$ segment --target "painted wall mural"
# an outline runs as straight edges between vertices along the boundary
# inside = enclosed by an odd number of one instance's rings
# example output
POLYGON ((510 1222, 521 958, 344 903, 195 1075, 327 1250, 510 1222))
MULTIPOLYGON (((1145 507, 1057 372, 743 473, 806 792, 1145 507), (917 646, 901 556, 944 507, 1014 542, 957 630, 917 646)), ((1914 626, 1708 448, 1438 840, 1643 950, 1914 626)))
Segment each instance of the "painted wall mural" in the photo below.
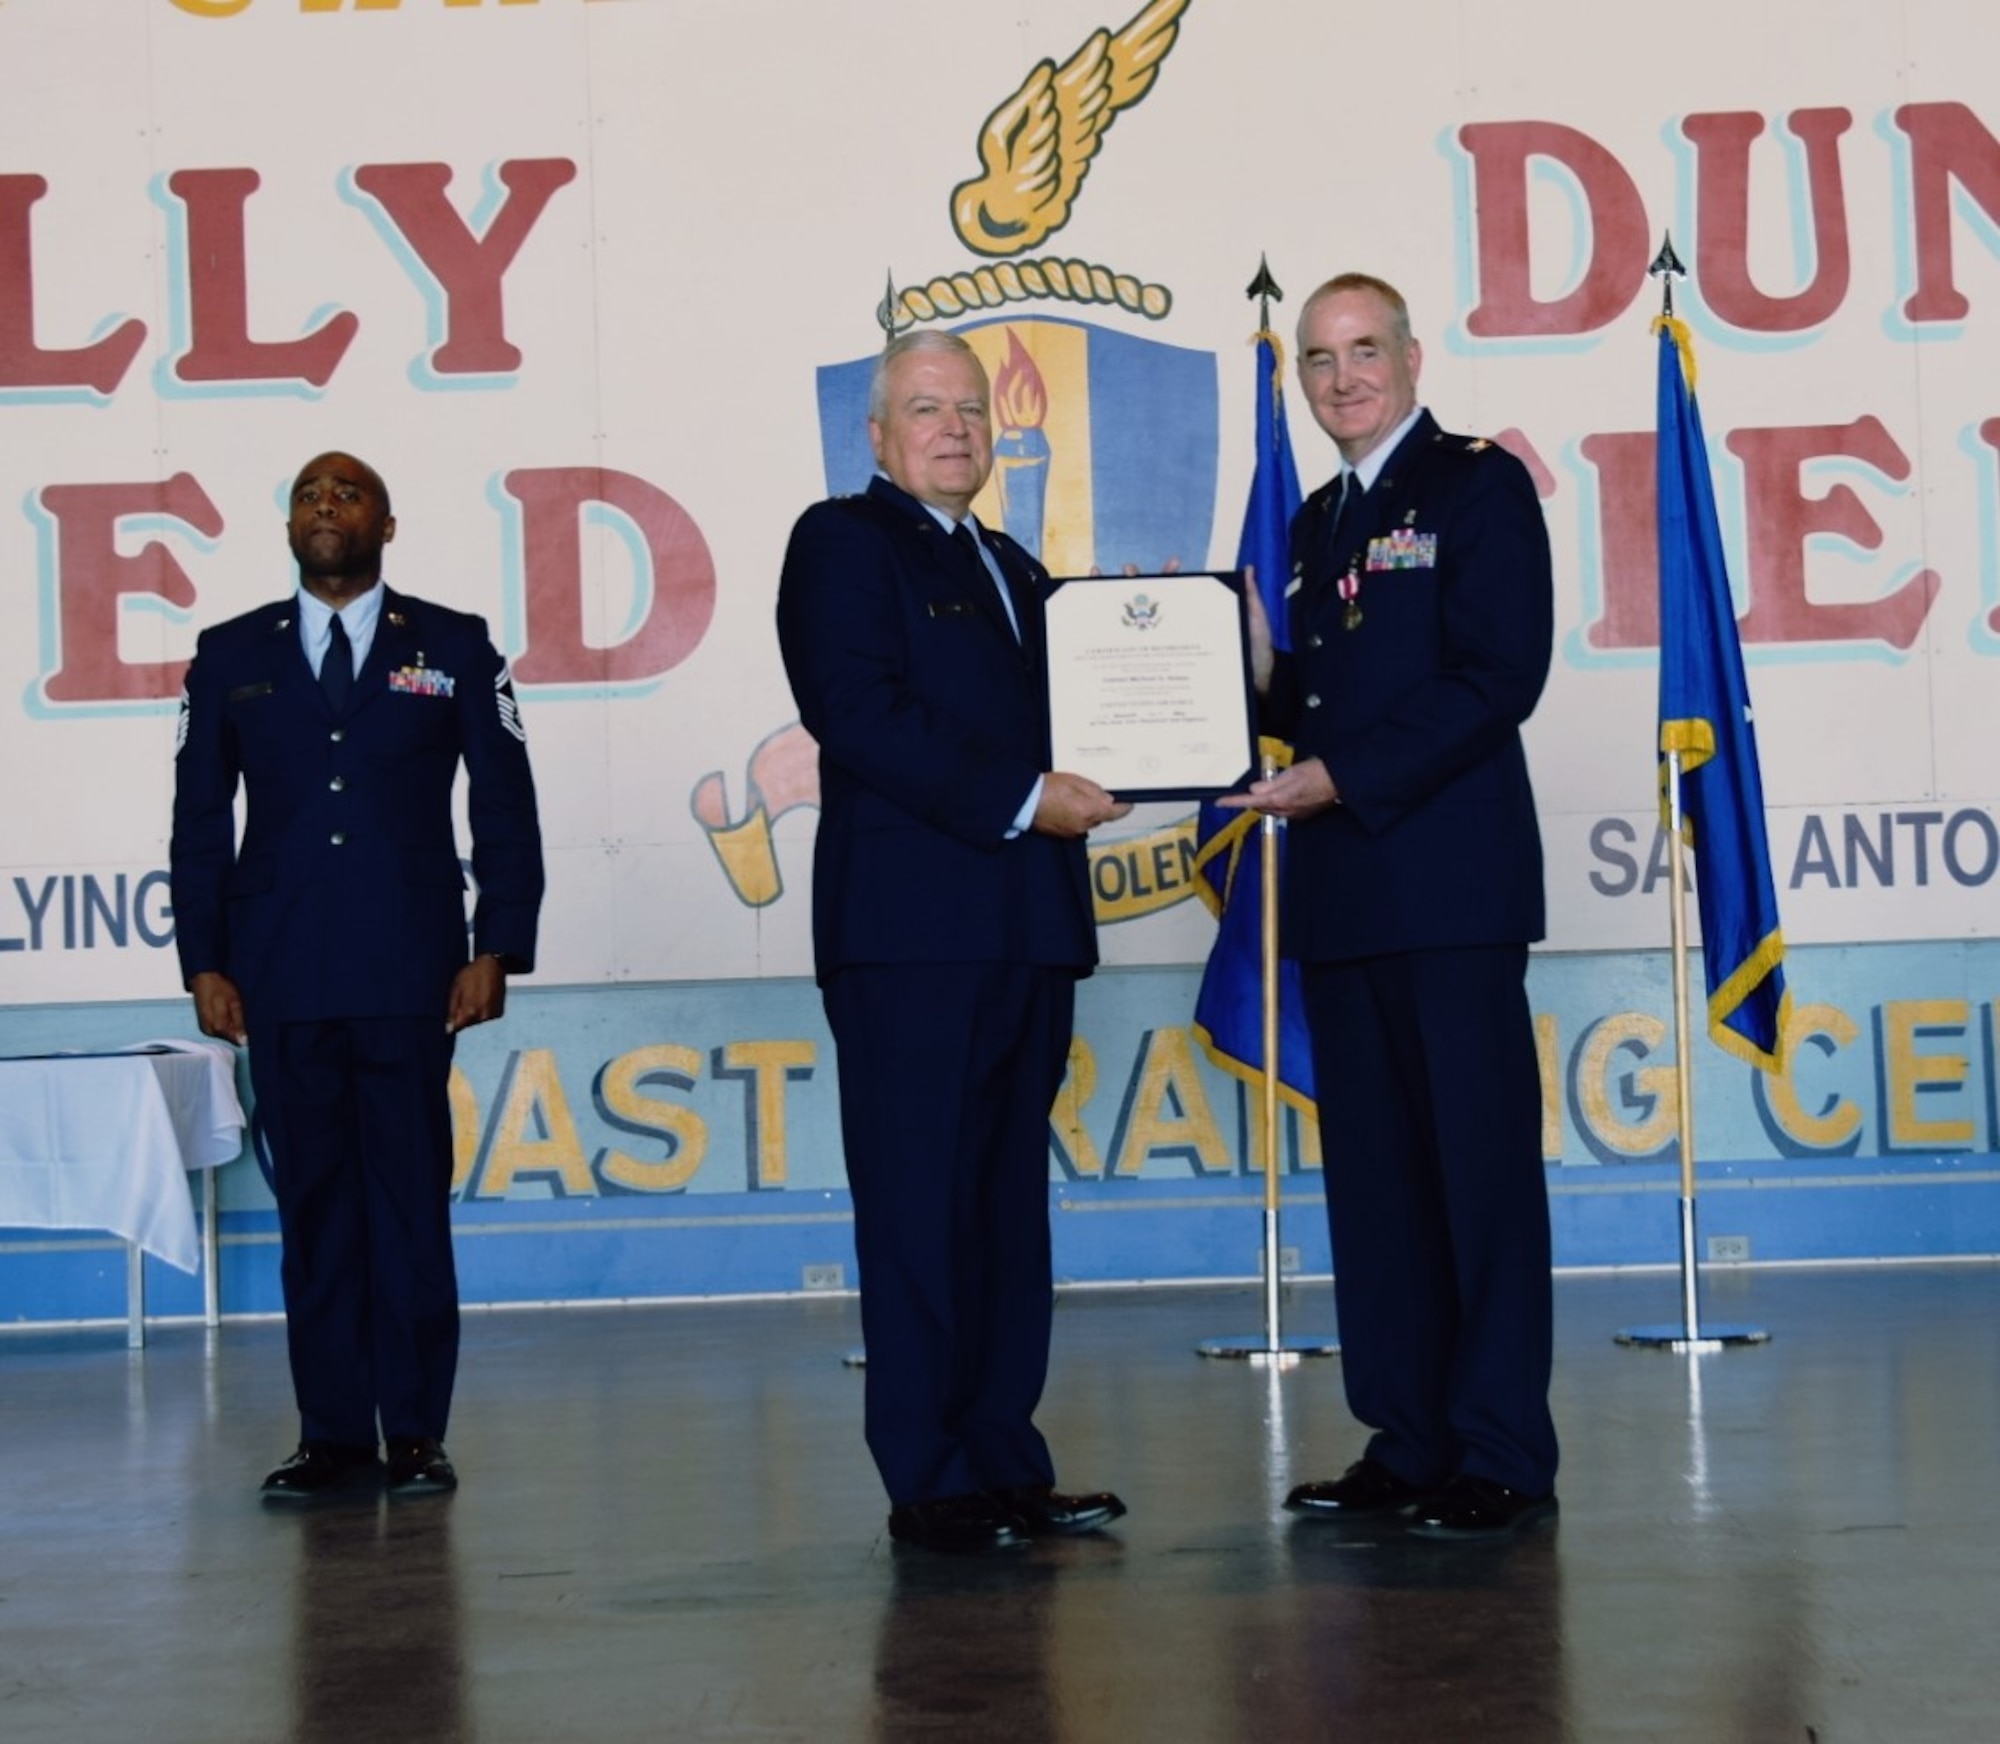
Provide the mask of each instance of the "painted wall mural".
MULTIPOLYGON (((569 1190, 633 1194, 838 1184, 837 1155, 785 1111, 824 1079, 806 916, 818 774, 783 681, 770 616, 785 535, 808 501, 865 483, 864 385, 885 325, 944 324, 966 334, 994 376, 998 466, 978 509, 1064 573, 1232 560, 1250 469, 1258 261, 1286 287, 1281 330, 1320 278, 1356 266, 1400 283, 1427 351, 1422 393, 1447 427, 1490 435, 1526 460, 1542 492, 1558 561, 1558 662, 1529 741, 1549 851, 1552 936, 1536 967, 1551 1162, 1661 1162, 1661 1072, 1674 1069, 1651 976, 1667 935, 1665 858, 1652 807, 1655 657, 1649 261, 1669 229, 1680 253, 1760 738, 1800 1034, 1790 1077, 1712 1098, 1718 1154, 1777 1158, 1993 1145, 1993 928, 2000 860, 2000 104, 1962 48, 1975 19, 1958 0, 1845 9, 1692 0, 1639 49, 1615 9, 1410 0, 1387 40, 1356 53, 1349 13, 1299 0, 1035 0, 1005 8, 730 0, 0 0, 0 1012, 29 1014, 177 998, 165 864, 174 702, 198 630, 290 587, 281 498, 298 459, 337 444, 374 460, 397 492, 393 582, 485 615, 512 664, 543 789, 551 875, 542 970, 509 1035, 468 1051, 461 1097, 467 1200, 569 1190), (706 1096, 751 1097, 762 1136, 740 1157, 661 1108, 706 1096), (525 1026, 607 991, 611 1030, 585 1043, 525 1026), (777 1005, 690 1025, 644 1014, 755 996, 777 1005)), ((1105 958, 1070 1134, 1052 1133, 1052 1178, 1111 1181, 1243 1165, 1233 1089, 1174 1066, 1213 923, 1193 894, 1193 807, 1149 805, 1092 845, 1105 958)), ((1317 483, 1333 454, 1293 399, 1300 476, 1317 483)))

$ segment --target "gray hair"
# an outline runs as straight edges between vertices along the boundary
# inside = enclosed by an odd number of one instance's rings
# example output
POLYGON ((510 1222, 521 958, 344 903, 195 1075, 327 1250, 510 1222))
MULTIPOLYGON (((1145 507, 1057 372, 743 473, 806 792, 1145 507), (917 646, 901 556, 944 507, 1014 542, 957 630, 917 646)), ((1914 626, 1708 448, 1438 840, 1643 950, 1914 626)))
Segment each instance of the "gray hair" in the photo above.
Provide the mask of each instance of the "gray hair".
POLYGON ((1302 335, 1306 319, 1317 303, 1333 295, 1357 292, 1372 293, 1384 303, 1391 317, 1392 337, 1405 348, 1413 341, 1407 304, 1401 293, 1390 283, 1373 275, 1357 272, 1346 272, 1333 277, 1315 289, 1307 298, 1300 311, 1298 329, 1302 335))
POLYGON ((884 420, 888 411, 886 379, 889 367, 897 358, 910 353, 934 352, 964 356, 972 361, 983 377, 986 370, 971 346, 957 334, 944 329, 918 328, 895 336, 889 341, 876 361, 869 382, 867 409, 868 419, 878 423, 884 420))

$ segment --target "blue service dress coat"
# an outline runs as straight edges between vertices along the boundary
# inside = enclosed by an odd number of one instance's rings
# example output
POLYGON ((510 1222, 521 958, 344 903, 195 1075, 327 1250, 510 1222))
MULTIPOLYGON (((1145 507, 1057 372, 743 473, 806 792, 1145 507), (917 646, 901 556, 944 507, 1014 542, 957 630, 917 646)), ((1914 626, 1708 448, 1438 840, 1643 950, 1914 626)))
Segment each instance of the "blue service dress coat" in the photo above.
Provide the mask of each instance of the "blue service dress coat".
POLYGON ((1447 433, 1422 412, 1362 498, 1341 513, 1338 477, 1303 503, 1292 527, 1291 649, 1274 674, 1268 723, 1332 775, 1339 803, 1289 829, 1282 928, 1285 954, 1301 960, 1320 1102, 1346 1386, 1353 1413, 1375 1431, 1367 1452, 1413 1484, 1464 1473, 1537 1496, 1552 1489, 1558 1450, 1547 1403, 1552 1337, 1548 1212, 1540 1140, 1539 1072, 1525 986, 1527 946, 1544 934, 1543 855, 1521 732, 1547 681, 1553 643, 1553 585, 1547 529, 1526 467, 1490 441, 1447 433))
POLYGON ((388 1439, 443 1438, 456 1370, 458 1309, 449 1217, 452 1139, 447 1086, 453 1047, 444 1027, 452 982, 472 951, 499 956, 514 973, 533 968, 543 873, 534 785, 509 672, 478 618, 385 589, 373 641, 340 708, 328 702, 302 648, 295 600, 274 602, 204 632, 186 678, 177 755, 170 873, 183 978, 219 970, 241 993, 259 1121, 269 1140, 279 1214, 288 1341, 304 1440, 364 1449, 388 1439), (465 765, 477 901, 469 942, 451 799, 459 766, 465 765), (247 801, 242 841, 236 842, 235 800, 240 785, 247 801))
POLYGON ((1547 532, 1532 480, 1519 460, 1487 440, 1445 433, 1425 411, 1337 531, 1338 477, 1308 497, 1293 522, 1289 658, 1280 656, 1267 719, 1303 759, 1322 758, 1338 785, 1341 804, 1289 830, 1284 954, 1302 961, 1335 961, 1408 950, 1541 939, 1545 929, 1543 858, 1521 731, 1546 683, 1553 642, 1553 589, 1547 532))
POLYGON ((1041 566, 1003 533, 985 533, 1008 588, 1019 638, 991 578, 919 502, 879 476, 865 493, 815 504, 797 522, 785 558, 776 613, 783 659, 803 723, 819 744, 821 802, 813 885, 814 959, 837 1049, 845 1157, 855 1208, 865 1338, 868 1442, 893 1502, 904 1504, 1053 1479, 1051 1460, 1031 1420, 1045 1380, 1049 1341, 1048 1114, 1066 1065, 1076 980, 1097 961, 1084 844, 1010 829, 1048 761, 1041 566))
POLYGON ((443 1014, 452 978, 468 958, 463 875, 453 829, 452 792, 461 761, 468 772, 473 871, 479 889, 470 952, 500 954, 514 973, 533 968, 543 873, 534 786, 510 675, 480 619, 385 588, 374 640, 337 717, 304 655, 292 600, 271 603, 203 632, 187 676, 177 753, 171 871, 178 951, 184 976, 217 969, 237 983, 251 1024, 308 1019, 443 1014), (237 844, 233 801, 240 783, 248 801, 242 842, 237 844))
POLYGON ((815 852, 812 931, 819 978, 850 964, 1009 961, 1091 969, 1098 957, 1083 843, 1007 832, 1048 760, 1042 603, 1047 573, 1017 542, 990 528, 984 535, 1006 578, 1021 634, 1018 641, 990 577, 962 555, 923 505, 880 476, 864 494, 832 499, 807 509, 793 531, 780 584, 778 626, 782 654, 803 724, 820 746, 821 814, 815 852))

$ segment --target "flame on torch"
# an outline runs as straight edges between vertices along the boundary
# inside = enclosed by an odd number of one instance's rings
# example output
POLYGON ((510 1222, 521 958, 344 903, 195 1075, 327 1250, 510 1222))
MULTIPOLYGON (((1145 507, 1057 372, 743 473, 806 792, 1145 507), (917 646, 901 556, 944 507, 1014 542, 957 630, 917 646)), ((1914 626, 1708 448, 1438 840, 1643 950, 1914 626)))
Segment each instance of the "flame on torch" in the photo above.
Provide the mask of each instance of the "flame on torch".
POLYGON ((1043 428, 1049 409, 1049 393, 1039 368, 1015 331, 1008 330, 1008 355, 994 383, 994 415, 998 428, 993 447, 996 485, 1005 531, 1039 559, 1043 550, 1051 444, 1043 428))
POLYGON ((994 407, 996 422, 1005 433, 1040 429, 1047 416, 1049 397, 1042 375, 1015 331, 1008 333, 1009 352, 994 384, 994 407))

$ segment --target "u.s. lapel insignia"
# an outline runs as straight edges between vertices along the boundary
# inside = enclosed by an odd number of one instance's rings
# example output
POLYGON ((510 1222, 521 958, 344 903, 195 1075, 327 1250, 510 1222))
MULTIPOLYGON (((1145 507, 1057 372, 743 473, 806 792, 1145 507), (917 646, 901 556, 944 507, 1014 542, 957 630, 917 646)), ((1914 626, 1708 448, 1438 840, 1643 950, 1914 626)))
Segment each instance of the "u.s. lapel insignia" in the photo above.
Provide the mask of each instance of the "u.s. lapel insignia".
MULTIPOLYGON (((391 626, 399 628, 407 627, 407 619, 401 612, 391 610, 386 615, 386 620, 391 626)), ((421 665, 421 655, 418 661, 421 665)))

